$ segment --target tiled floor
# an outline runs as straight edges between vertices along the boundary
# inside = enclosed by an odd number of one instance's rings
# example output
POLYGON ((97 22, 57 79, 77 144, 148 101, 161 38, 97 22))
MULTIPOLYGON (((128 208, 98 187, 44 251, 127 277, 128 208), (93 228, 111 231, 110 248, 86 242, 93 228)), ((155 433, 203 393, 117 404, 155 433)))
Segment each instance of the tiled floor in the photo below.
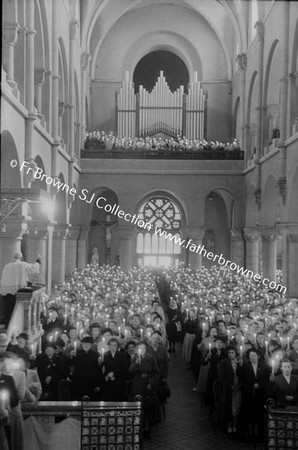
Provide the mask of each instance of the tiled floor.
MULTIPOLYGON (((143 450, 217 450, 221 449, 234 450, 250 450, 254 449, 254 444, 244 444, 237 441, 232 441, 224 434, 219 431, 215 436, 210 420, 208 418, 208 410, 202 405, 199 395, 192 391, 194 381, 192 372, 187 370, 187 364, 181 360, 180 351, 178 351, 175 358, 173 355, 170 365, 170 373, 168 381, 171 388, 171 396, 166 407, 166 418, 157 426, 152 429, 151 440, 144 440, 143 450)), ((261 450, 264 446, 258 443, 257 450, 261 450)))

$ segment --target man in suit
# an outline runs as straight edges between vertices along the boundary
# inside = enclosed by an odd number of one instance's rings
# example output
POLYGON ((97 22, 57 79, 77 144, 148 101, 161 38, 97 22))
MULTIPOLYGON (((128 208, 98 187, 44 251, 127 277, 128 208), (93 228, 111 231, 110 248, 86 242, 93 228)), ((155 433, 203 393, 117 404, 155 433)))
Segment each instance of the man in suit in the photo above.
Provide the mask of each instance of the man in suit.
POLYGON ((298 376, 292 375, 292 365, 290 360, 284 358, 281 362, 281 368, 282 374, 275 377, 274 374, 271 374, 270 381, 268 389, 268 393, 270 397, 275 398, 277 406, 289 406, 298 405, 298 376))
POLYGON ((248 350, 247 355, 248 362, 245 362, 242 367, 240 373, 240 386, 242 390, 242 395, 241 416, 243 425, 246 424, 248 429, 249 437, 254 439, 260 437, 260 433, 262 428, 264 413, 264 409, 266 386, 268 383, 270 372, 267 365, 260 361, 260 355, 256 349, 253 348, 248 350))
POLYGON ((59 381, 62 379, 63 375, 62 359, 55 354, 56 346, 51 343, 46 343, 46 345, 44 353, 37 356, 35 363, 37 367, 37 371, 41 382, 43 394, 42 395, 42 400, 46 400, 53 401, 58 400, 58 391, 59 381))

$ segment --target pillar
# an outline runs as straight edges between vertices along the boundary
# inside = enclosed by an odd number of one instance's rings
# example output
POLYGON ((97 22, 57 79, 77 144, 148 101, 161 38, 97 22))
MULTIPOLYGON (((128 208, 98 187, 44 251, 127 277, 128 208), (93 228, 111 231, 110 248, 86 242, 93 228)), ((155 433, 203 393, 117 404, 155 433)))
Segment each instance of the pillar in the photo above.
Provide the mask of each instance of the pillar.
POLYGON ((17 84, 15 80, 15 66, 14 62, 15 58, 15 47, 18 37, 18 33, 20 28, 17 23, 12 23, 4 22, 3 25, 2 40, 3 38, 3 66, 5 71, 7 75, 7 83, 12 87, 14 95, 18 94, 17 93, 17 84))
MULTIPOLYGON (((197 253, 198 246, 202 244, 205 232, 205 228, 197 227, 191 227, 193 228, 188 228, 190 234, 189 239, 191 239, 191 242, 189 243, 187 251, 188 251, 188 263, 191 268, 196 271, 196 270, 200 270, 202 267, 202 253, 201 255, 199 251, 197 253)), ((185 247, 188 244, 184 244, 185 247)))
POLYGON ((247 59, 247 55, 245 54, 238 54, 236 60, 238 63, 240 70, 240 125, 241 129, 240 142, 240 148, 243 150, 247 151, 245 143, 246 132, 245 123, 246 123, 245 116, 246 82, 247 59))
POLYGON ((44 83, 45 79, 45 70, 42 68, 38 68, 40 69, 35 69, 34 76, 35 91, 34 92, 34 103, 37 110, 37 115, 41 122, 44 127, 45 125, 43 112, 42 114, 42 87, 44 83))
POLYGON ((56 225, 53 230, 52 259, 52 283, 60 284, 64 282, 65 278, 65 258, 66 242, 66 238, 68 231, 68 225, 56 225))
POLYGON ((66 248, 65 271, 65 276, 66 278, 70 278, 73 270, 78 266, 77 260, 78 258, 78 238, 80 234, 80 227, 78 226, 70 226, 66 241, 66 248))
POLYGON ((244 243, 242 230, 238 229, 232 229, 231 232, 230 256, 230 260, 235 263, 239 265, 240 267, 244 267, 245 262, 244 259, 244 243))
POLYGON ((287 170, 286 163, 286 149, 285 142, 287 138, 287 120, 288 88, 289 56, 289 10, 290 2, 283 1, 280 6, 282 13, 280 24, 281 26, 281 67, 280 90, 280 141, 278 146, 279 148, 279 173, 278 184, 280 193, 283 199, 284 205, 286 201, 286 174, 287 170))
POLYGON ((262 233, 262 243, 263 241, 262 250, 262 271, 263 277, 267 277, 271 281, 276 281, 276 264, 277 254, 276 256, 277 235, 276 230, 269 230, 262 233))
POLYGON ((120 253, 120 263, 121 269, 125 270, 129 270, 133 265, 133 256, 132 252, 133 244, 133 235, 134 227, 124 227, 126 226, 120 227, 118 225, 118 234, 120 253))
POLYGON ((82 226, 80 230, 78 241, 78 264, 77 266, 79 270, 84 269, 86 266, 88 259, 88 240, 89 226, 82 226))
POLYGON ((259 273, 259 234, 258 230, 254 229, 244 229, 245 248, 246 258, 246 268, 254 272, 255 273, 259 273))
POLYGON ((58 0, 52 0, 52 97, 51 126, 52 124, 51 134, 54 141, 52 145, 52 153, 51 164, 52 172, 51 174, 54 178, 58 176, 57 160, 58 156, 58 148, 60 143, 59 134, 59 124, 58 126, 59 118, 59 67, 58 63, 59 59, 58 47, 59 29, 60 18, 59 17, 59 4, 58 0))
POLYGON ((298 263, 298 229, 288 234, 286 243, 287 247, 286 258, 287 256, 287 272, 286 283, 288 291, 287 292, 287 296, 294 297, 298 297, 298 275, 297 271, 298 263))
POLYGON ((45 70, 45 78, 43 86, 43 94, 41 98, 42 108, 41 108, 45 118, 46 124, 46 129, 50 135, 52 131, 52 103, 50 100, 52 97, 52 79, 53 75, 52 71, 47 70, 46 72, 45 70))
POLYGON ((28 117, 26 118, 25 143, 25 158, 28 160, 32 159, 33 149, 33 130, 34 120, 36 119, 34 103, 34 53, 35 49, 34 47, 34 43, 36 32, 34 29, 34 0, 28 0, 26 3, 26 21, 27 25, 26 42, 26 78, 25 91, 26 89, 25 103, 28 113, 28 117))
POLYGON ((83 53, 81 57, 81 148, 84 148, 84 142, 86 131, 86 114, 85 105, 86 89, 88 70, 89 65, 90 61, 90 54, 86 53, 83 53))

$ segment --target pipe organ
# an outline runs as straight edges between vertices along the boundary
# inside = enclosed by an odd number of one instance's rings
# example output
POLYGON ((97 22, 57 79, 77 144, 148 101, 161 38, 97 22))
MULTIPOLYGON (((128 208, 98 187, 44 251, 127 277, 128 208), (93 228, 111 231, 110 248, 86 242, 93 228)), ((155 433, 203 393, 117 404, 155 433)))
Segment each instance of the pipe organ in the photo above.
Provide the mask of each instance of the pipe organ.
POLYGON ((197 72, 194 72, 193 80, 188 87, 188 94, 184 93, 184 87, 180 86, 175 92, 171 92, 162 70, 153 89, 150 93, 142 86, 139 86, 139 93, 134 94, 134 84, 129 78, 129 73, 127 70, 119 93, 116 93, 116 125, 118 137, 144 137, 162 133, 175 137, 178 135, 185 136, 189 139, 204 139, 205 122, 206 96, 203 91, 198 80, 197 72))

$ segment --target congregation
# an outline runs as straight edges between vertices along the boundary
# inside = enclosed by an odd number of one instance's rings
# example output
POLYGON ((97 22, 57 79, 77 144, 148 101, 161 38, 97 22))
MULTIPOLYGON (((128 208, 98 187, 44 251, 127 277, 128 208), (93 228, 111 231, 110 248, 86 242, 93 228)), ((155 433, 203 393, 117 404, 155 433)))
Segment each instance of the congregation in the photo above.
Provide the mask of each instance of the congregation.
POLYGON ((231 142, 224 143, 216 141, 216 142, 197 139, 188 139, 184 136, 170 137, 168 139, 160 137, 150 137, 150 136, 135 138, 128 137, 120 138, 115 136, 113 132, 107 133, 103 131, 95 131, 87 133, 85 137, 84 148, 86 149, 99 148, 107 150, 126 150, 139 151, 143 150, 158 151, 162 150, 179 152, 184 151, 192 152, 205 151, 212 151, 216 152, 225 151, 236 151, 240 152, 240 144, 236 138, 231 142))
POLYGON ((231 272, 228 268, 214 266, 210 269, 203 268, 196 272, 182 264, 162 272, 154 271, 149 268, 134 268, 125 273, 117 266, 90 264, 83 270, 75 270, 71 279, 67 281, 49 297, 44 296, 41 320, 44 331, 41 352, 30 342, 27 333, 22 333, 6 342, 5 335, 1 334, 1 378, 6 382, 0 389, 6 386, 11 375, 16 385, 9 388, 10 395, 17 400, 10 406, 18 411, 14 435, 21 439, 21 410, 18 402, 73 400, 85 398, 95 401, 132 401, 141 397, 144 411, 144 437, 150 437, 151 426, 159 422, 170 391, 167 381, 170 357, 177 351, 176 344, 182 342, 182 359, 186 361, 195 376, 194 395, 199 394, 210 412, 210 418, 224 429, 231 438, 262 440, 264 429, 264 407, 268 398, 273 398, 278 406, 298 405, 298 337, 297 328, 298 308, 297 299, 290 299, 276 292, 265 290, 256 282, 231 272), (220 398, 218 407, 217 391, 220 398))

